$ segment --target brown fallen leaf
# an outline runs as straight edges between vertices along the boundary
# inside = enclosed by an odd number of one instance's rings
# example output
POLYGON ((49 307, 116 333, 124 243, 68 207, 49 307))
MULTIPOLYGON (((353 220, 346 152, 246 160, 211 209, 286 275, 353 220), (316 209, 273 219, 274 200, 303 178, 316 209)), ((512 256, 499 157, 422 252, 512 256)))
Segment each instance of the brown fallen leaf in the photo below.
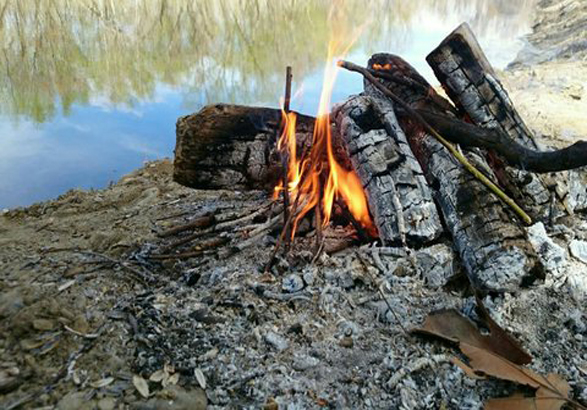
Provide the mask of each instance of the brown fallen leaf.
POLYGON ((532 361, 532 357, 524 351, 520 344, 493 320, 483 303, 481 298, 476 294, 477 313, 484 326, 489 330, 492 347, 492 351, 509 360, 514 363, 521 365, 527 364, 532 361))
POLYGON ((570 385, 557 374, 550 374, 545 377, 529 369, 515 364, 493 352, 466 343, 460 342, 460 349, 470 360, 470 367, 487 375, 529 386, 536 389, 535 397, 526 397, 514 396, 489 400, 486 404, 485 409, 498 410, 518 409, 523 410, 529 409, 536 410, 559 410, 563 404, 573 401, 569 398, 570 385))
POLYGON ((150 393, 148 384, 146 380, 140 376, 136 375, 134 375, 132 379, 133 384, 137 390, 144 398, 148 398, 150 393))
POLYGON ((506 358, 515 363, 520 364, 525 364, 531 362, 531 357, 526 353, 522 349, 512 338, 491 319, 485 309, 482 317, 487 323, 490 334, 486 336, 481 334, 477 326, 470 320, 454 309, 444 309, 429 314, 422 327, 412 330, 412 332, 436 336, 455 343, 463 342, 495 353, 506 358))

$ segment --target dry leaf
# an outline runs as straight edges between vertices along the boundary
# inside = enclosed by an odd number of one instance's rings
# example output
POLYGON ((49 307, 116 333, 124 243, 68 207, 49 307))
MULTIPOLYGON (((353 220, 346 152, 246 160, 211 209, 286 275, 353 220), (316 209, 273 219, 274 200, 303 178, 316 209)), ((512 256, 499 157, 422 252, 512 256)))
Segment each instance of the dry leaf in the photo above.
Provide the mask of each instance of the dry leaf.
POLYGON ((134 385, 137 390, 144 398, 148 398, 149 396, 149 389, 148 382, 143 378, 137 375, 134 375, 132 380, 134 385))
POLYGON ((162 369, 155 371, 149 378, 149 380, 157 383, 160 382, 166 378, 167 376, 166 372, 163 370, 162 369))
MULTIPOLYGON (((489 318, 487 325, 491 332, 488 336, 482 335, 476 325, 469 319, 465 317, 455 309, 441 310, 429 314, 421 328, 414 329, 413 332, 421 333, 436 336, 455 343, 463 342, 490 351, 507 358, 511 361, 518 364, 525 364, 531 362, 531 357, 527 354, 508 336, 506 340, 503 335, 507 335, 498 325, 489 318)), ((488 319, 488 315, 483 318, 488 319)))
POLYGON ((558 410, 568 399, 570 385, 558 375, 552 373, 546 377, 542 376, 527 368, 521 367, 494 353, 462 342, 460 346, 462 351, 470 360, 471 367, 488 375, 526 385, 537 389, 535 397, 523 398, 517 396, 506 398, 489 400, 486 405, 486 409, 511 409, 558 410))
POLYGON ((167 385, 175 385, 178 383, 180 374, 179 373, 175 373, 169 377, 166 382, 167 385))
POLYGON ((205 390, 206 388, 206 379, 201 369, 197 368, 194 370, 194 374, 201 388, 205 390))
POLYGON ((107 386, 113 382, 115 378, 111 377, 107 377, 97 381, 90 383, 90 386, 94 388, 101 388, 107 386))
POLYGON ((475 374, 475 370, 465 363, 459 359, 455 357, 453 357, 449 360, 454 364, 461 368, 468 377, 475 379, 484 379, 486 378, 476 373, 475 374))
POLYGON ((520 344, 493 320, 483 303, 481 298, 476 295, 477 313, 490 332, 492 351, 514 363, 521 365, 527 364, 532 361, 532 357, 524 351, 520 344))

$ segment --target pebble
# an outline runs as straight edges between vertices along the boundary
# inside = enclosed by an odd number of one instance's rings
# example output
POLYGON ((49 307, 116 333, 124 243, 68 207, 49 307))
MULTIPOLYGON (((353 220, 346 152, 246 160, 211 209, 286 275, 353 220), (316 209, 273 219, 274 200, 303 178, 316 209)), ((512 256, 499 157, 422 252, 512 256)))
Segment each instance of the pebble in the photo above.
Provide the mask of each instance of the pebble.
POLYGON ((200 388, 195 388, 187 390, 179 386, 169 386, 165 391, 170 398, 151 398, 145 403, 141 403, 137 407, 143 410, 205 410, 207 407, 207 400, 206 393, 200 388))
POLYGON ((290 293, 294 293, 300 291, 304 288, 304 282, 300 276, 294 274, 290 274, 283 279, 282 284, 282 289, 286 292, 290 293))
POLYGON ((339 345, 346 348, 351 348, 354 346, 354 342, 352 337, 348 336, 346 336, 340 339, 339 345))
POLYGON ((530 242, 538 255, 540 260, 549 272, 562 274, 567 264, 567 255, 565 250, 551 239, 547 233, 543 223, 539 222, 527 228, 528 237, 530 242))
POLYGON ((289 342, 285 338, 281 336, 276 333, 270 331, 266 333, 264 337, 265 341, 279 351, 283 351, 289 347, 289 342))
POLYGON ((47 319, 34 319, 32 323, 34 329, 41 331, 48 331, 53 329, 55 324, 51 321, 47 319))
POLYGON ((85 392, 71 392, 61 398, 61 399, 56 406, 58 410, 78 410, 93 409, 93 403, 85 400, 85 392))
POLYGON ((98 401, 97 406, 99 410, 114 410, 114 409, 116 405, 116 399, 112 397, 104 397, 98 401))
POLYGON ((293 369, 299 371, 303 371, 310 368, 317 366, 320 362, 320 360, 314 357, 306 355, 301 355, 295 357, 292 364, 293 369))
POLYGON ((587 264, 587 243, 586 241, 578 240, 574 240, 570 242, 569 248, 571 253, 574 257, 587 264))
POLYGON ((306 285, 310 286, 314 283, 316 275, 316 271, 315 273, 316 268, 314 266, 304 269, 302 277, 306 285))

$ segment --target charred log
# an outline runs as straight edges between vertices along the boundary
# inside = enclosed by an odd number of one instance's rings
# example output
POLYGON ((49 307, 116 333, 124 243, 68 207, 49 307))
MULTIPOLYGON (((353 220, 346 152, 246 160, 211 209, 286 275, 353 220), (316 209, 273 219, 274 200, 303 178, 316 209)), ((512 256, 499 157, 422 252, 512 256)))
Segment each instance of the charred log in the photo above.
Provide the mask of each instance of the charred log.
POLYGON ((356 96, 335 107, 333 111, 333 116, 339 132, 347 147, 349 156, 366 192, 371 213, 378 228, 381 241, 385 244, 401 244, 420 245, 437 239, 443 230, 438 213, 421 168, 411 151, 406 137, 399 125, 392 106, 385 101, 367 96, 356 96))
MULTIPOLYGON (((481 127, 495 129, 494 135, 498 138, 502 135, 506 135, 521 146, 531 150, 538 148, 535 138, 518 113, 468 25, 464 23, 454 31, 434 50, 427 56, 427 60, 440 82, 463 116, 481 127)), ((547 188, 552 185, 547 176, 540 176, 504 165, 503 156, 492 156, 493 152, 490 152, 489 159, 501 182, 521 205, 536 218, 544 219, 548 214, 552 194, 547 188)), ((549 158, 565 162, 570 160, 567 154, 580 155, 585 149, 585 144, 580 143, 562 152, 562 157, 549 158)), ((556 171, 562 168, 554 166, 556 171)), ((547 168, 542 172, 548 172, 547 168)))
MULTIPOLYGON (((562 171, 587 166, 587 141, 579 141, 564 149, 549 151, 541 151, 530 148, 514 140, 500 130, 493 128, 482 128, 463 121, 423 109, 416 111, 434 128, 447 139, 464 147, 477 147, 492 150, 501 156, 509 166, 530 172, 543 173, 562 171)), ((404 116, 410 115, 404 112, 404 116)))
MULTIPOLYGON (((281 121, 281 111, 277 109, 219 104, 204 107, 200 112, 179 118, 176 127, 176 142, 174 168, 174 180, 185 186, 201 189, 272 189, 282 174, 282 163, 275 149, 281 121)), ((302 144, 311 140, 315 118, 298 115, 298 137, 302 144)))
MULTIPOLYGON (((472 282, 476 287, 486 290, 497 291, 514 290, 542 275, 543 269, 534 250, 528 241, 524 230, 513 221, 513 216, 498 198, 454 160, 447 149, 430 135, 426 134, 419 123, 404 118, 402 124, 413 150, 421 164, 429 183, 436 191, 436 199, 463 263, 472 282)), ((439 96, 431 99, 428 92, 416 92, 414 88, 391 82, 380 80, 413 108, 418 108, 450 117, 452 113, 444 108, 445 104, 439 104, 435 101, 439 96)), ((377 64, 393 74, 414 79, 422 83, 422 78, 413 67, 399 57, 387 54, 376 54, 369 62, 369 68, 373 68, 377 64)), ((483 168, 489 177, 495 178, 483 157, 475 150, 466 154, 470 160, 483 168)), ((377 98, 384 98, 383 94, 367 80, 364 92, 377 98)))

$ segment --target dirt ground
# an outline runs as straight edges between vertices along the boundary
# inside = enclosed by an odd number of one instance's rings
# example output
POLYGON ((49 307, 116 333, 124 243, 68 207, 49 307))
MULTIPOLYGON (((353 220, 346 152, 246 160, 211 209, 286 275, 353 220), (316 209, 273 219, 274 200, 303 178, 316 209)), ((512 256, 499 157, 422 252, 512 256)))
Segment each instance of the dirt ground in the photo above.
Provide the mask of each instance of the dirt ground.
MULTIPOLYGON (((376 291, 374 276, 407 329, 421 324, 428 312, 450 306, 469 313, 475 302, 456 281, 447 280, 460 269, 447 242, 416 252, 417 268, 404 255, 393 248, 354 247, 313 262, 301 242, 292 259, 278 261, 273 282, 261 273, 275 240, 274 232, 236 255, 154 263, 144 257, 162 242, 156 233, 214 209, 256 210, 266 201, 264 192, 195 191, 172 183, 170 160, 149 163, 105 190, 73 190, 54 200, 0 214, 0 408, 118 409, 288 408, 439 408, 478 409, 486 398, 507 395, 514 386, 497 380, 472 380, 448 361, 455 349, 434 340, 408 338, 376 291)), ((555 261, 546 280, 516 294, 488 297, 484 300, 492 315, 535 357, 531 367, 542 373, 557 372, 570 382, 573 397, 587 405, 587 260, 569 248, 570 241, 587 241, 587 215, 578 215, 557 224, 551 233, 554 243, 543 247, 544 252, 560 252, 560 258, 555 261)), ((584 1, 540 1, 533 34, 528 37, 528 47, 501 76, 519 110, 545 146, 565 146, 587 136, 587 56, 585 38, 587 6, 584 1)))

